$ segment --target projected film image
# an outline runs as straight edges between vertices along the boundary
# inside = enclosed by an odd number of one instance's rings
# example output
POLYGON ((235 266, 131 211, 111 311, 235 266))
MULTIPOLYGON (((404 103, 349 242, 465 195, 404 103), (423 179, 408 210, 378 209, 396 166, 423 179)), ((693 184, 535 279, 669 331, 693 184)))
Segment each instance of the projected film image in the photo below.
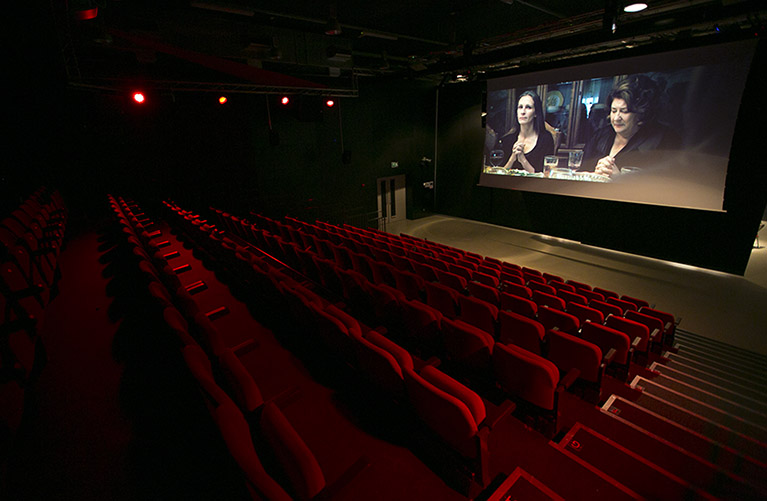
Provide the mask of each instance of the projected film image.
POLYGON ((721 210, 731 144, 751 55, 741 46, 740 57, 724 57, 732 48, 699 49, 609 62, 488 81, 486 128, 481 185, 637 202, 715 210, 721 210))

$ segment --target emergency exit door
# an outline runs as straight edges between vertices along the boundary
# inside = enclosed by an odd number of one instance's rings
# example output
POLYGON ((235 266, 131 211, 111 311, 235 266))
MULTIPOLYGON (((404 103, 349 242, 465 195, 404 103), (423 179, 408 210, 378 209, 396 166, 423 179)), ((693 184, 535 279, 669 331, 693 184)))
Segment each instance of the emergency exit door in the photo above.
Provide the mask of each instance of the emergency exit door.
POLYGON ((377 179, 377 195, 378 207, 379 229, 385 229, 386 225, 401 219, 406 219, 405 175, 391 176, 377 179))

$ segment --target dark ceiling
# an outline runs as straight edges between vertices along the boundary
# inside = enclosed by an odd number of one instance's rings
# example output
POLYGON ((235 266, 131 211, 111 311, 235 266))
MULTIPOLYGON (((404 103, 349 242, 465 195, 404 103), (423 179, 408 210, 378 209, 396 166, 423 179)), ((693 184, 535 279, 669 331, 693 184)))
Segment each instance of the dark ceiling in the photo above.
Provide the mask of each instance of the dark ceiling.
POLYGON ((767 3, 762 0, 649 0, 650 8, 638 14, 626 14, 619 0, 437 0, 372 2, 368 0, 313 1, 305 0, 67 0, 51 1, 63 61, 70 85, 110 91, 135 80, 152 81, 156 86, 179 90, 228 90, 236 92, 278 92, 287 88, 330 95, 355 95, 360 78, 430 78, 440 81, 463 72, 482 77, 529 65, 680 40, 721 35, 753 36, 767 17, 767 3), (77 20, 79 10, 98 7, 98 15, 93 19, 77 20), (332 17, 340 25, 340 34, 325 34, 332 17))

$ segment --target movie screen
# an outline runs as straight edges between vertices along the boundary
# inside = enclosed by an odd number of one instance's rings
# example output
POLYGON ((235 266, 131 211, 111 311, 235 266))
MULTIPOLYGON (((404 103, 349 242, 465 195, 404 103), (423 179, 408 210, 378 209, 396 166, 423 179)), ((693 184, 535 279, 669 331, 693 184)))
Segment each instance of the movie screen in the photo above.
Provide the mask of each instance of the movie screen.
POLYGON ((721 211, 731 146, 742 94, 755 46, 751 41, 671 52, 500 78, 488 81, 486 126, 482 172, 479 185, 621 201, 721 211))

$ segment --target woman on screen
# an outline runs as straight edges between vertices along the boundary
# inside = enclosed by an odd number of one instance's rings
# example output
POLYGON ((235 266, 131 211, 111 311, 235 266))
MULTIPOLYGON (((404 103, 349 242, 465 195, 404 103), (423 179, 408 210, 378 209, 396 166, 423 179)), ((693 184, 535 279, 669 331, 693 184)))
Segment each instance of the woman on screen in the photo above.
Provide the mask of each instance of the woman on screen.
POLYGON ((514 123, 511 129, 498 140, 496 148, 504 151, 504 158, 508 158, 503 168, 510 170, 524 170, 530 173, 543 172, 543 160, 546 155, 552 155, 554 151, 554 142, 550 133, 546 130, 540 97, 534 91, 525 91, 520 95, 514 116, 514 123))
POLYGON ((652 158, 641 153, 656 150, 676 149, 679 143, 678 136, 656 120, 660 99, 660 93, 657 83, 646 75, 634 75, 623 79, 613 88, 608 96, 609 116, 609 126, 599 128, 584 149, 585 164, 596 164, 594 169, 595 173, 611 177, 617 176, 620 172, 621 167, 652 167, 652 158))

